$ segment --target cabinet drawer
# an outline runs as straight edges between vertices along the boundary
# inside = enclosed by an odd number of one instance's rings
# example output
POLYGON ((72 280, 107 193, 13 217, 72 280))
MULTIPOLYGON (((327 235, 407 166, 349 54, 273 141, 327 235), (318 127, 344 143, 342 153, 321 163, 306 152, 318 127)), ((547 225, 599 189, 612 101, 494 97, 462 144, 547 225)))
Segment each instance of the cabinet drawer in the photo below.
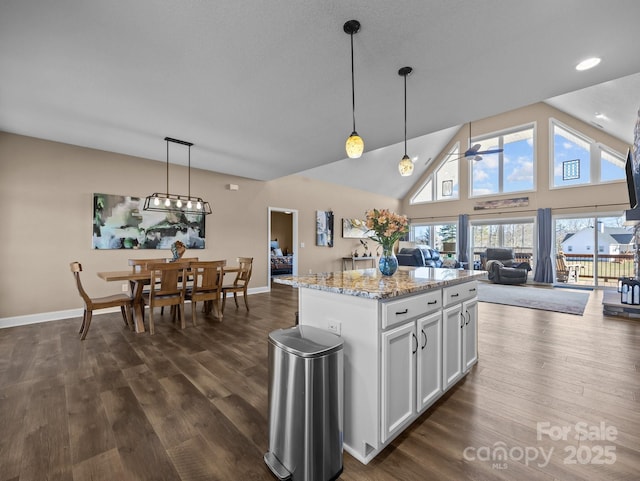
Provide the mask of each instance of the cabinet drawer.
POLYGON ((442 289, 435 289, 437 290, 424 294, 426 303, 425 310, 425 314, 429 314, 438 310, 442 308, 442 289))
MULTIPOLYGON (((385 303, 381 305, 381 315, 382 329, 385 329, 421 315, 425 314, 432 305, 428 304, 428 294, 417 295, 385 303)), ((429 300, 433 303, 433 298, 429 300)))
POLYGON ((473 281, 474 282, 468 282, 448 287, 443 288, 443 306, 446 307, 453 304, 459 303, 465 300, 473 298, 477 296, 477 282, 473 281))

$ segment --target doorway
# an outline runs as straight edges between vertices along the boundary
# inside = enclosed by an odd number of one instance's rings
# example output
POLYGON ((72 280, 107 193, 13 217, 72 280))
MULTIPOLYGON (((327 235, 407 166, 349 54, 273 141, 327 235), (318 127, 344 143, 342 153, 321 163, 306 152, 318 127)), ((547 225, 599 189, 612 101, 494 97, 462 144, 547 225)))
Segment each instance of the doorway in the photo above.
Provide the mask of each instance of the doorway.
POLYGON ((269 207, 268 212, 268 232, 269 238, 267 259, 269 263, 268 270, 268 286, 274 275, 297 275, 298 269, 298 254, 297 250, 298 240, 298 211, 293 209, 269 207))

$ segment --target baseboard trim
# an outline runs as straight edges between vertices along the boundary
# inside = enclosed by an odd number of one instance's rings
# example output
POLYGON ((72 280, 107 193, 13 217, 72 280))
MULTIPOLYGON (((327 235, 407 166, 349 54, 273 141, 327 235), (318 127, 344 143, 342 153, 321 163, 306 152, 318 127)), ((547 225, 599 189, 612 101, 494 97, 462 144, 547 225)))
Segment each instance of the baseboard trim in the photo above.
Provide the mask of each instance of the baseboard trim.
MULTIPOLYGON (((84 311, 82 307, 77 309, 73 309, 25 315, 12 317, 2 318, 0 320, 0 328, 6 328, 40 323, 60 320, 78 317, 81 318, 84 311)), ((108 309, 101 311, 107 313, 108 309)), ((115 309, 119 311, 119 307, 115 309)))
MULTIPOLYGON (((82 318, 84 312, 83 308, 72 309, 24 315, 12 317, 0 318, 0 329, 27 325, 61 320, 73 318, 82 318)), ((262 286, 264 287, 248 288, 248 295, 269 292, 269 286, 262 286)), ((95 312, 102 314, 117 312, 121 312, 118 306, 113 308, 105 309, 95 312)))

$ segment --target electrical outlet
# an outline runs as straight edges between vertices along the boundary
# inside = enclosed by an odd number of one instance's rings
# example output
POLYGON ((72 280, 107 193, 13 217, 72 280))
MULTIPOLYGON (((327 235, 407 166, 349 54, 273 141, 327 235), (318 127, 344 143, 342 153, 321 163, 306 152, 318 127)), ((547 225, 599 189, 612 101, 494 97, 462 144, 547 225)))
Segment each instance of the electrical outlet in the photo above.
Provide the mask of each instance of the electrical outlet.
POLYGON ((338 335, 341 335, 341 322, 339 321, 333 320, 329 320, 328 323, 328 330, 338 335))
POLYGON ((305 247, 305 243, 303 242, 300 243, 300 248, 304 248, 305 247))
POLYGON ((312 269, 309 269, 309 274, 312 274, 312 269))
POLYGON ((128 284, 124 283, 121 286, 122 292, 128 292, 129 290, 128 284))

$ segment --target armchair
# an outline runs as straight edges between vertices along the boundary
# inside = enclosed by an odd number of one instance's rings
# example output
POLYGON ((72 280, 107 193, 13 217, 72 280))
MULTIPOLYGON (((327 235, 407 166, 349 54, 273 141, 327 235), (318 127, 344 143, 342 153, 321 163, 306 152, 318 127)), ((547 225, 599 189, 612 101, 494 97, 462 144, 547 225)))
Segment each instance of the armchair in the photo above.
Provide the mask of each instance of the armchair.
POLYGON ((528 262, 517 262, 512 249, 508 248, 488 248, 486 251, 486 268, 489 280, 495 283, 506 284, 519 284, 526 283, 529 272, 531 268, 528 262))

